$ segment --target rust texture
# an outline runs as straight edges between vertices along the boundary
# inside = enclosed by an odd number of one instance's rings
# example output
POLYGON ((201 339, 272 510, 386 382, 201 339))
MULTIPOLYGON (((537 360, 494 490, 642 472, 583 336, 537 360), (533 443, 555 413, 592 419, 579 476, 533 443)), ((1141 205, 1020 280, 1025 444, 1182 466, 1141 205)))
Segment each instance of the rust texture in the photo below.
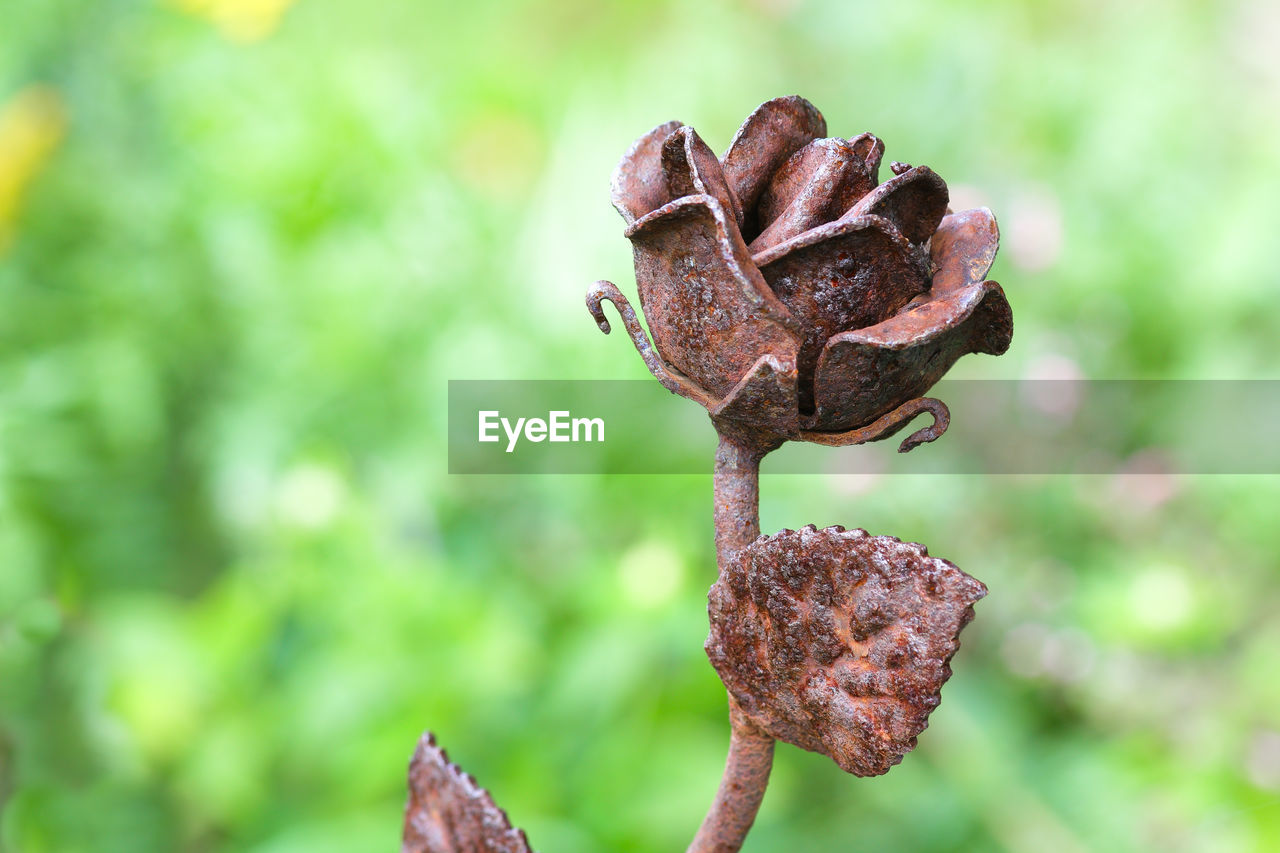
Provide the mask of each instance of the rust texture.
POLYGON ((793 95, 762 103, 743 124, 720 159, 691 127, 677 121, 663 123, 636 141, 619 162, 612 181, 612 202, 624 218, 632 245, 640 304, 653 339, 652 346, 624 297, 609 282, 598 283, 587 302, 601 329, 607 332, 600 301, 608 299, 623 314, 628 332, 651 370, 666 387, 707 407, 718 430, 748 444, 772 448, 787 440, 851 443, 822 437, 865 429, 924 395, 961 356, 975 352, 999 354, 1009 348, 1013 316, 1000 285, 985 279, 1000 240, 993 215, 986 208, 950 213, 946 181, 927 167, 892 161, 890 179, 878 181, 885 144, 872 134, 828 138, 824 116, 805 99, 793 95))
MULTIPOLYGON (((732 853, 739 850, 762 802, 772 766, 774 738, 745 717, 730 694, 729 698, 731 731, 730 748, 721 782, 712 805, 687 853, 732 853)), ((728 431, 722 429, 713 467, 713 517, 717 562, 722 567, 732 564, 742 552, 760 537, 758 508, 760 461, 774 447, 728 431)))
POLYGON ((732 853, 740 849, 743 840, 753 823, 765 791, 772 766, 775 740, 752 722, 730 696, 731 741, 724 774, 712 806, 694 839, 687 849, 687 853, 732 853))
POLYGON ((759 466, 766 450, 741 443, 728 436, 722 435, 716 453, 713 477, 713 495, 714 507, 713 520, 718 564, 725 565, 760 536, 758 513, 759 466))
POLYGON ((742 550, 724 567, 708 598, 711 630, 706 646, 709 658, 746 717, 771 736, 830 757, 847 772, 861 776, 884 774, 914 747, 931 711, 939 704, 941 687, 952 674, 948 663, 958 648, 958 633, 973 617, 972 605, 986 594, 986 587, 945 560, 929 557, 924 546, 837 527, 819 530, 811 526, 762 538, 742 550))
POLYGON ((506 813, 495 804, 489 793, 478 785, 472 777, 450 762, 445 751, 436 744, 433 734, 425 733, 420 741, 411 761, 409 771, 409 798, 405 814, 402 853, 532 853, 524 831, 512 827, 506 813))

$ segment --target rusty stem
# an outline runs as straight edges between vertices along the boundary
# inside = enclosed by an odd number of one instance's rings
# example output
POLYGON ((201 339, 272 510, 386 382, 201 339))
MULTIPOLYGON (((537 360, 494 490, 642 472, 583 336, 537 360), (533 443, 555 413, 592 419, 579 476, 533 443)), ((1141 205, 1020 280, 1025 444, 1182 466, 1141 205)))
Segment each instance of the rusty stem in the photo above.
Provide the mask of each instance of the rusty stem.
MULTIPOLYGON (((688 853, 734 853, 740 849, 760 806, 770 774, 775 740, 750 722, 729 696, 731 739, 723 777, 714 801, 696 836, 688 848, 688 853)), ((714 518, 717 559, 721 572, 736 553, 759 537, 758 494, 759 463, 770 448, 759 448, 721 434, 714 470, 714 518)))

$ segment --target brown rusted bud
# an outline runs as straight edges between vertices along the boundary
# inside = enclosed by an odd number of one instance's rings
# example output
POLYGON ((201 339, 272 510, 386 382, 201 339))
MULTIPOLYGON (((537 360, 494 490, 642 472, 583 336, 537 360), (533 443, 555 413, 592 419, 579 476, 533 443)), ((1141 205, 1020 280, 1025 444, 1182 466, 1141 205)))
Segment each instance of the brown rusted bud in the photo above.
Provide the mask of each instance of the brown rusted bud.
POLYGON ((524 831, 512 827, 506 813, 495 804, 489 793, 478 785, 472 777, 450 762, 444 750, 437 745, 432 734, 428 732, 420 740, 409 767, 409 796, 404 822, 402 853, 532 853, 524 831))
MULTIPOLYGON (((637 321, 627 327, 653 373, 671 390, 707 406, 719 431, 753 446, 771 448, 791 439, 853 444, 897 429, 862 430, 890 413, 922 411, 905 405, 922 396, 964 353, 1004 353, 1012 338, 1012 313, 999 284, 984 280, 999 242, 995 219, 986 208, 949 214, 947 184, 927 167, 893 162, 891 179, 878 183, 884 144, 869 133, 848 139, 828 138, 822 114, 805 99, 793 95, 763 103, 744 123, 720 160, 691 127, 669 121, 640 138, 623 157, 612 178, 612 201, 628 224, 626 235, 632 241, 640 302, 653 339, 652 348, 637 321), (849 441, 820 438, 850 432, 849 441)), ((588 306, 606 332, 601 300, 612 301, 625 317, 630 308, 615 287, 603 281, 588 295, 588 306)), ((942 434, 932 427, 904 442, 904 450, 942 434)))
POLYGON ((973 604, 987 593, 984 585, 945 560, 929 557, 924 546, 838 527, 819 530, 810 526, 757 539, 728 562, 709 594, 710 633, 705 650, 738 706, 751 722, 774 737, 829 756, 847 772, 860 776, 884 774, 914 747, 931 711, 939 704, 941 687, 952 674, 948 663, 958 648, 958 633, 973 617, 973 604))

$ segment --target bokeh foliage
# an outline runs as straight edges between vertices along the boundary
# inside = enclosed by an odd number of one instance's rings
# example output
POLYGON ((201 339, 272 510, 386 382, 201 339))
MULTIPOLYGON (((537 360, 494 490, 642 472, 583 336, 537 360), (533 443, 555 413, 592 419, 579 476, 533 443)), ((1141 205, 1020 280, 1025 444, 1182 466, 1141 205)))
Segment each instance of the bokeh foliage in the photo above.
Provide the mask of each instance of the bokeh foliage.
MULTIPOLYGON (((0 849, 7 851, 339 851, 396 849, 406 762, 419 731, 428 726, 547 852, 682 850, 713 794, 727 741, 723 691, 703 654, 705 590, 713 578, 708 477, 448 477, 443 469, 446 379, 636 377, 644 369, 624 339, 600 337, 581 302, 595 277, 632 287, 629 250, 607 199, 608 172, 634 136, 673 116, 694 124, 717 149, 756 102, 797 91, 820 105, 834 133, 877 132, 892 159, 928 164, 951 181, 955 199, 992 205, 1006 236, 994 275, 1006 285, 1018 326, 1009 355, 963 362, 959 376, 1276 377, 1280 99, 1280 18, 1266 0, 1097 3, 939 2, 437 2, 331 0, 0 0, 0 849)), ((1280 849, 1280 530, 1274 477, 1147 477, 1159 454, 1120 477, 769 477, 764 482, 763 528, 840 523, 925 542, 990 585, 921 747, 882 779, 847 778, 829 760, 784 746, 749 850, 1263 851, 1280 849)))

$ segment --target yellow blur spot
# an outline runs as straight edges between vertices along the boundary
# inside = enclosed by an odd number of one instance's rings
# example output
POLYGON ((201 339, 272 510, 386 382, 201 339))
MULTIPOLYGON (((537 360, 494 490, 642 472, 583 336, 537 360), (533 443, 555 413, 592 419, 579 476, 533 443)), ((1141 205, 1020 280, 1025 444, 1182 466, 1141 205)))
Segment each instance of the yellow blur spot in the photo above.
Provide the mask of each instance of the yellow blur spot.
POLYGON ((1138 625, 1153 632, 1169 632, 1183 627, 1193 618, 1196 604, 1193 589, 1186 576, 1180 569, 1170 566, 1153 566, 1145 569, 1134 577, 1130 590, 1130 600, 1133 618, 1138 625))
POLYGON ((326 466, 315 464, 305 464, 291 470, 283 477, 276 490, 275 500, 276 508, 281 520, 293 526, 313 530, 320 530, 330 525, 339 515, 346 501, 347 493, 346 485, 339 474, 326 466))
POLYGON ((55 90, 41 86, 32 86, 21 91, 0 108, 0 254, 4 251, 10 242, 26 189, 64 135, 66 122, 64 104, 55 90))
POLYGON ((140 760, 158 768, 187 753, 191 743, 199 734, 210 693, 208 662, 195 643, 184 613, 170 609, 159 597, 137 596, 105 606, 100 614, 103 645, 95 654, 95 660, 108 679, 107 708, 124 728, 140 760))
POLYGON ((125 724, 144 757, 153 762, 163 762, 181 753, 197 735, 200 722, 199 704, 192 678, 187 672, 164 669, 148 663, 120 676, 111 696, 111 706, 125 724))
POLYGON ((260 40, 269 36, 276 30, 284 14, 296 0, 173 0, 179 8, 190 14, 208 19, 228 37, 237 41, 248 42, 260 40))
POLYGON ((684 565, 679 555, 668 545, 660 541, 652 540, 636 545, 623 555, 618 567, 618 578, 623 597, 635 606, 644 609, 661 607, 677 596, 684 582, 684 565))

